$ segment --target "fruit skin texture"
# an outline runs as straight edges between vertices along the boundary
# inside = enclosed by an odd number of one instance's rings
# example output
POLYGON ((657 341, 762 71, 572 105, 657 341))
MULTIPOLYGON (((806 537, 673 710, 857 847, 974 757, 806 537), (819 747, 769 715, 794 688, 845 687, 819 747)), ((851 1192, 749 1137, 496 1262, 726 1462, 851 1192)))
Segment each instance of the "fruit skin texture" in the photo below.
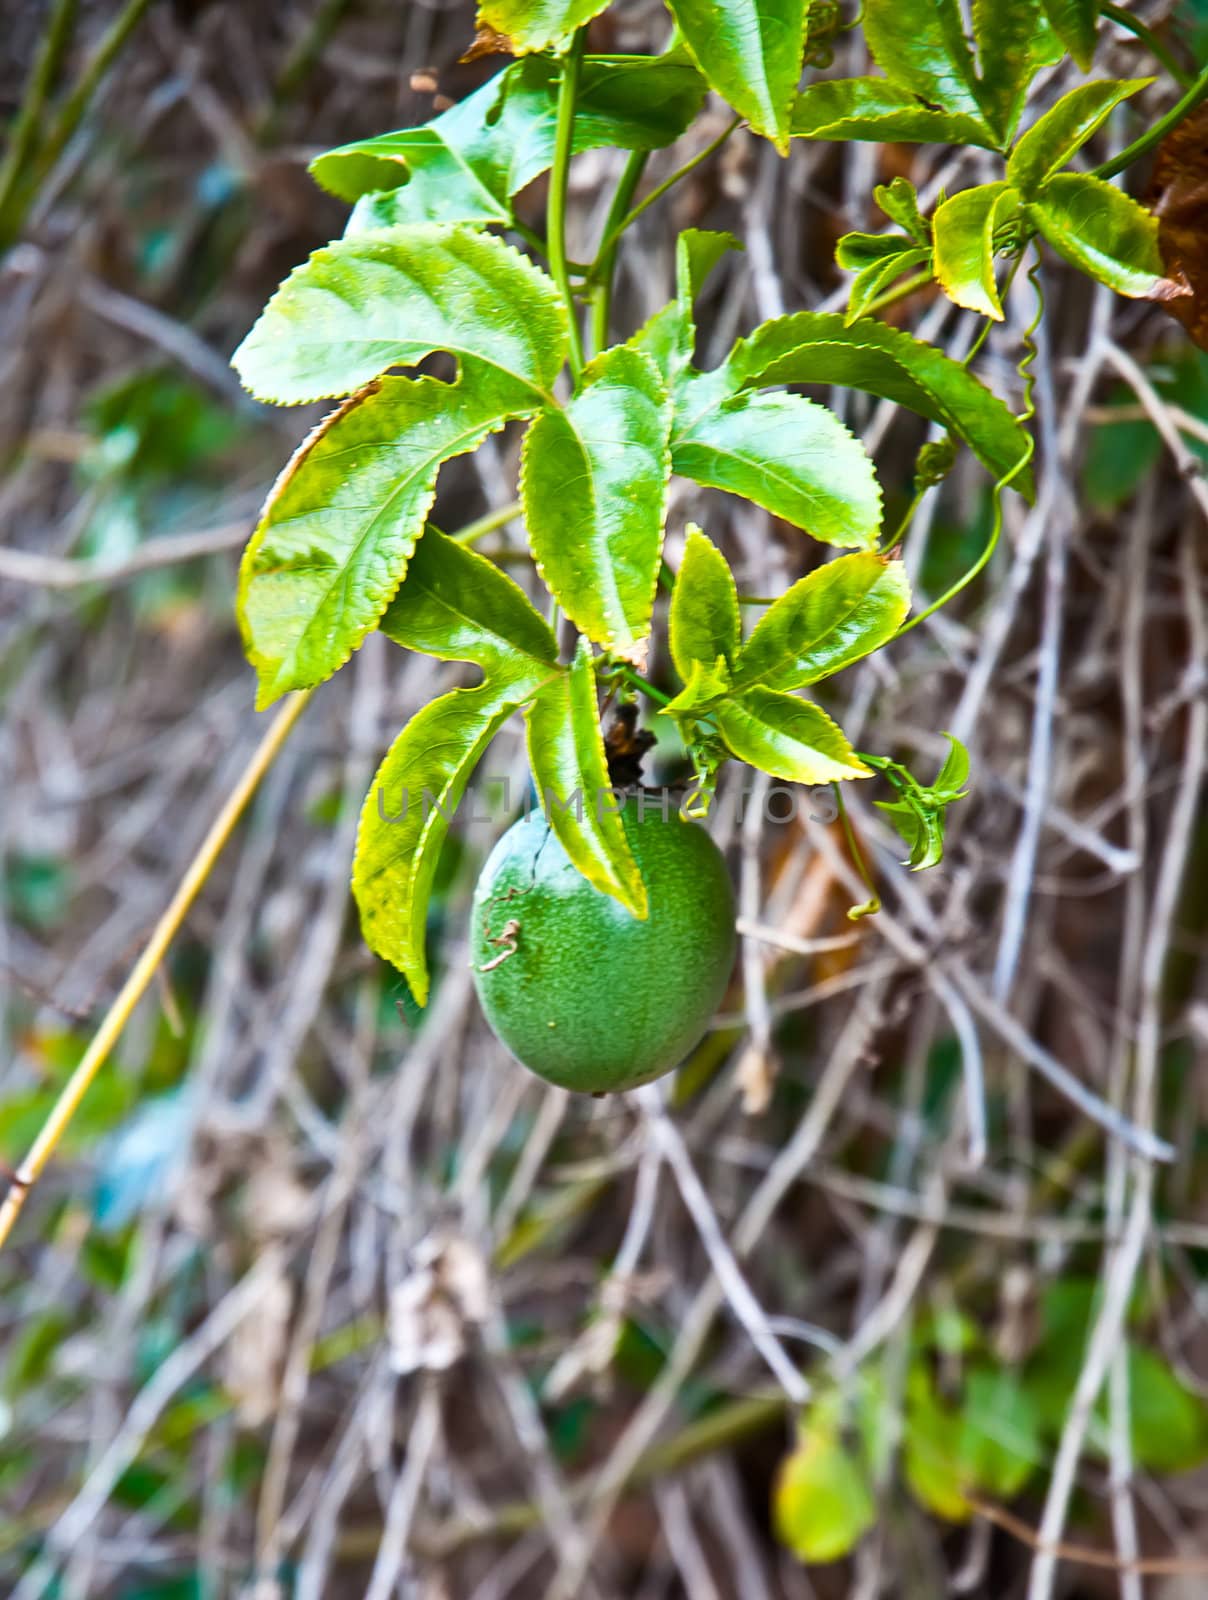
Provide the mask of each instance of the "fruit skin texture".
POLYGON ((648 793, 642 818, 637 796, 626 799, 621 820, 649 894, 649 917, 641 922, 582 877, 538 810, 519 821, 499 840, 482 870, 473 901, 471 944, 475 986, 492 1030, 521 1062, 542 1077, 567 1089, 595 1093, 628 1089, 656 1078, 677 1065, 701 1038, 727 986, 736 951, 735 912, 732 887, 722 854, 704 830, 679 818, 674 800, 662 811, 663 796, 648 793))

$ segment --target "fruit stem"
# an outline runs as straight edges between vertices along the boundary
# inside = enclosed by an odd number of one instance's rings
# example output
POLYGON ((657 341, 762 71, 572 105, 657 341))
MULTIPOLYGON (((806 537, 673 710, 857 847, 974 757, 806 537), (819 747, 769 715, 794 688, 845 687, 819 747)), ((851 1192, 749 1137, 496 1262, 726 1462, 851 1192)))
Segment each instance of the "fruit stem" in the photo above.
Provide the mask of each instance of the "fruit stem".
POLYGON ((576 305, 571 287, 566 249, 566 216, 570 161, 572 156, 575 113, 580 77, 585 31, 580 28, 563 60, 558 94, 554 157, 551 172, 547 211, 547 230, 550 271, 565 303, 568 315, 569 362, 576 384, 583 369, 583 350, 576 305))
POLYGON ((1111 160, 1093 169, 1091 176, 1107 179, 1121 172, 1160 142, 1208 97, 1208 68, 1206 68, 1168 112, 1111 160))
POLYGON ((875 881, 858 842, 847 811, 840 783, 835 781, 832 786, 844 835, 853 864, 870 893, 869 901, 861 905, 851 907, 846 914, 849 920, 856 921, 867 915, 875 914, 881 910, 881 903, 875 881))
POLYGON ((620 670, 622 675, 635 687, 639 689, 662 707, 670 704, 671 697, 660 690, 628 663, 622 662, 614 663, 620 670))

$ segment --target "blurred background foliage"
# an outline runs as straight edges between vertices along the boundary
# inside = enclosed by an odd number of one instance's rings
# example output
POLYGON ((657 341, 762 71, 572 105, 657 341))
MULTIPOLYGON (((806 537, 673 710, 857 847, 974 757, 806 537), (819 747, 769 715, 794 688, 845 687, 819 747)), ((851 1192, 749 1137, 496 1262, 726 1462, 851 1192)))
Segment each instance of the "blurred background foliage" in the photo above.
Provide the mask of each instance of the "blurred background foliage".
MULTIPOLYGON (((970 1489, 1034 1521, 1080 1370, 1118 1212, 1119 1156, 1001 1048, 991 1062, 991 1167, 953 1172, 961 1062, 952 1029, 914 973, 863 930, 810 958, 775 951, 765 964, 771 1019, 753 1034, 742 982, 675 1086, 675 1114, 727 1229, 807 1118, 826 1065, 854 1051, 851 1074, 824 1139, 747 1258, 752 1280, 818 1387, 800 1415, 772 1390, 743 1330, 726 1317, 682 1374, 673 1359, 707 1264, 669 1177, 647 1172, 639 1119, 621 1104, 577 1104, 524 1078, 485 1033, 464 980, 468 889, 501 820, 463 825, 443 855, 429 930, 439 983, 426 1019, 360 944, 346 901, 351 827, 377 755, 407 714, 458 671, 388 653, 378 638, 308 712, 134 1022, 86 1101, 0 1267, 0 1585, 6 1594, 168 1600, 367 1594, 433 1395, 439 1416, 399 1593, 464 1600, 545 1592, 558 1542, 634 1415, 667 1389, 660 1425, 609 1524, 590 1594, 717 1597, 1023 1595, 1028 1548, 973 1512, 970 1489), (924 1263, 889 1337, 840 1384, 821 1371, 893 1287, 895 1264, 924 1247, 924 1263), (224 1311, 254 1278, 254 1313, 227 1328, 224 1311)), ((0 1159, 19 1161, 257 736, 233 614, 236 553, 281 459, 319 412, 269 413, 241 395, 225 359, 281 275, 342 226, 344 208, 310 184, 305 164, 321 148, 421 120, 497 71, 498 61, 457 64, 472 35, 471 7, 434 0, 148 0, 8 6, 0 78, 9 154, 0 166, 0 556, 0 1159)), ((1177 544, 1197 511, 1135 389, 1105 373, 1094 389, 1077 450, 1056 766, 1020 1011, 1038 1039, 1112 1091, 1136 1023, 1120 982, 1184 753, 1189 679, 1177 544), (1143 585, 1142 865, 1127 818, 1137 798, 1119 682, 1129 583, 1143 585)), ((1200 818, 1165 971, 1161 1117, 1179 1152, 1162 1185, 1120 1375, 1144 1550, 1208 1550, 1208 1166, 1203 1129, 1208 828, 1200 818)), ((618 301, 633 326, 670 292, 672 226, 733 227, 753 243, 704 308, 714 345, 778 308, 821 304, 843 289, 831 252, 841 231, 874 225, 870 189, 900 171, 935 179, 938 155, 866 146, 799 148, 785 164, 743 135, 638 229, 618 301)), ((932 904, 935 941, 979 958, 1000 905, 1026 777, 1041 582, 1032 574, 978 743, 978 784, 932 904)), ((956 701, 1013 565, 1006 547, 951 622, 843 686, 874 747, 943 756, 920 732, 956 701)), ((761 919, 801 940, 845 934, 846 889, 793 826, 745 835, 724 792, 716 824, 761 919)), ((1112 336, 1141 363, 1196 461, 1208 460, 1208 359, 1149 308, 1117 304, 1112 336)), ((673 510, 704 519, 756 593, 796 577, 816 553, 768 518, 748 526, 694 489, 673 510)), ((934 499, 918 581, 938 593, 982 548, 990 511, 980 479, 960 468, 934 499)), ((434 518, 451 529, 512 497, 515 455, 508 437, 444 479, 434 518)), ((1110 1549, 1110 1416, 1094 1415, 1075 1502, 1077 1538, 1110 1549)), ((1083 358, 1086 288, 1052 274, 1050 363, 1058 387, 1083 358)), ((875 434, 891 512, 904 507, 914 449, 855 399, 846 420, 875 434)), ((657 49, 666 27, 660 7, 635 0, 598 23, 598 49, 657 49)), ((1185 62, 1208 62, 1208 4, 1142 8, 1185 62)), ((575 167, 576 227, 597 229, 613 157, 592 152, 575 167)), ((893 313, 941 344, 955 336, 952 309, 919 296, 893 313)), ((1101 50, 1108 71, 1147 70, 1134 39, 1114 31, 1101 50)), ((1115 1573, 1074 1568, 1065 1595, 1125 1594, 1115 1573)), ((1011 328, 987 347, 987 378, 1012 393, 1011 328)), ((519 573, 515 528, 489 551, 519 573)), ((682 752, 664 744, 660 772, 682 770, 682 752)), ((492 768, 517 770, 514 735, 492 768)))

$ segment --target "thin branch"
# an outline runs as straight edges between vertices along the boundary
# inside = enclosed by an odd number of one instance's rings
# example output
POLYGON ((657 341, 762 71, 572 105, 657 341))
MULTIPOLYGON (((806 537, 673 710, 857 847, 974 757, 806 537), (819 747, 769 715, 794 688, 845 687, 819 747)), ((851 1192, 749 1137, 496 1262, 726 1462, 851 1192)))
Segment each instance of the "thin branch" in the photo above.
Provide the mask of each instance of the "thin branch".
POLYGON ((140 546, 128 557, 116 561, 104 556, 77 560, 48 556, 16 549, 0 548, 0 579, 56 590, 70 590, 88 585, 117 586, 147 572, 235 549, 246 542, 250 531, 248 520, 243 520, 200 531, 155 539, 140 546))

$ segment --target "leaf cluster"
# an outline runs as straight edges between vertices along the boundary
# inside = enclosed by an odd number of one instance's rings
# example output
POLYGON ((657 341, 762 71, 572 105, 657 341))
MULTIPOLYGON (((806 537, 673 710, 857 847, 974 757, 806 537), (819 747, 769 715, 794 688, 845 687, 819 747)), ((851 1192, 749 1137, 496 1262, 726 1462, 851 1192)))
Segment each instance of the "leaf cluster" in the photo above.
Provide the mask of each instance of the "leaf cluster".
MULTIPOLYGON (((906 622, 911 598, 903 564, 880 549, 883 489, 868 451, 830 409, 799 389, 851 388, 914 412, 943 431, 920 460, 917 493, 948 470, 956 447, 966 446, 995 482, 1033 495, 1027 427, 964 363, 870 315, 905 272, 932 279, 960 305, 1001 318, 994 257, 1037 233, 1077 265, 1130 294, 1145 293, 1154 273, 1153 219, 1119 190, 1067 166, 1115 107, 1149 80, 1083 84, 1017 136, 1030 81, 1066 49, 1085 58, 1095 22, 1082 0, 975 0, 969 41, 955 0, 866 0, 863 36, 884 76, 800 83, 806 62, 824 62, 842 19, 835 7, 798 0, 669 0, 675 33, 662 56, 586 55, 584 29, 606 0, 482 0, 479 45, 516 58, 474 93, 427 123, 338 147, 311 163, 316 181, 352 205, 345 235, 317 251, 282 284, 233 358, 247 389, 272 404, 338 401, 281 472, 242 561, 237 610, 261 705, 327 680, 376 628, 403 647, 476 667, 481 678, 425 705, 391 745, 362 814, 353 884, 369 944, 403 971, 421 1005, 428 990, 423 927, 439 849, 478 760, 507 717, 522 711, 537 793, 591 791, 607 783, 598 689, 641 686, 660 584, 671 588, 670 654, 680 685, 665 708, 691 751, 706 794, 720 761, 734 757, 783 780, 815 783, 883 776, 895 793, 883 806, 921 868, 940 859, 945 808, 962 795, 967 763, 956 747, 935 783, 923 786, 896 760, 859 754, 814 697, 826 679, 889 643, 906 622), (1002 153, 1004 177, 943 199, 929 218, 903 177, 875 192, 895 232, 846 235, 838 259, 856 274, 848 315, 793 311, 750 330, 708 371, 697 364, 696 305, 708 275, 742 244, 728 234, 689 230, 677 240, 675 295, 625 343, 608 343, 608 288, 642 160, 689 128, 710 89, 781 151, 792 138, 946 140, 1002 153), (741 597, 724 556, 698 528, 689 530, 678 574, 666 562, 668 491, 673 474, 755 505, 840 554, 788 588, 743 637, 741 597), (515 582, 430 521, 441 469, 504 428, 523 428, 519 504, 534 570, 575 637, 567 651, 515 582), (564 235, 568 167, 576 153, 606 146, 633 154, 594 262, 568 263, 564 235), (547 175, 546 235, 532 228, 527 190, 547 175), (596 349, 581 354, 580 306, 591 298, 596 349), (456 364, 452 380, 415 373, 437 354, 456 364)), ((616 817, 549 808, 549 820, 582 873, 642 917, 646 892, 616 817)))
MULTIPOLYGON (((823 1386, 800 1419, 797 1444, 782 1464, 773 1499, 778 1537, 806 1563, 826 1563, 848 1555, 878 1518, 875 1486, 898 1474, 914 1501, 946 1522, 965 1523, 974 1513, 974 1500, 1008 1502, 1023 1494, 1046 1469, 1078 1382, 1098 1285, 1073 1276, 1055 1281, 1041 1298, 1039 1335, 1031 1352, 1016 1361, 1005 1360, 973 1321, 953 1308, 922 1320, 911 1342, 898 1441, 895 1449, 892 1405, 880 1368, 867 1368, 845 1389, 823 1386)), ((1208 1460, 1208 1405, 1181 1382, 1167 1360, 1135 1336, 1127 1342, 1132 1457, 1141 1469, 1154 1472, 1185 1472, 1208 1460)), ((1110 1449, 1105 1399, 1096 1410, 1088 1435, 1089 1450, 1106 1460, 1110 1449)))

